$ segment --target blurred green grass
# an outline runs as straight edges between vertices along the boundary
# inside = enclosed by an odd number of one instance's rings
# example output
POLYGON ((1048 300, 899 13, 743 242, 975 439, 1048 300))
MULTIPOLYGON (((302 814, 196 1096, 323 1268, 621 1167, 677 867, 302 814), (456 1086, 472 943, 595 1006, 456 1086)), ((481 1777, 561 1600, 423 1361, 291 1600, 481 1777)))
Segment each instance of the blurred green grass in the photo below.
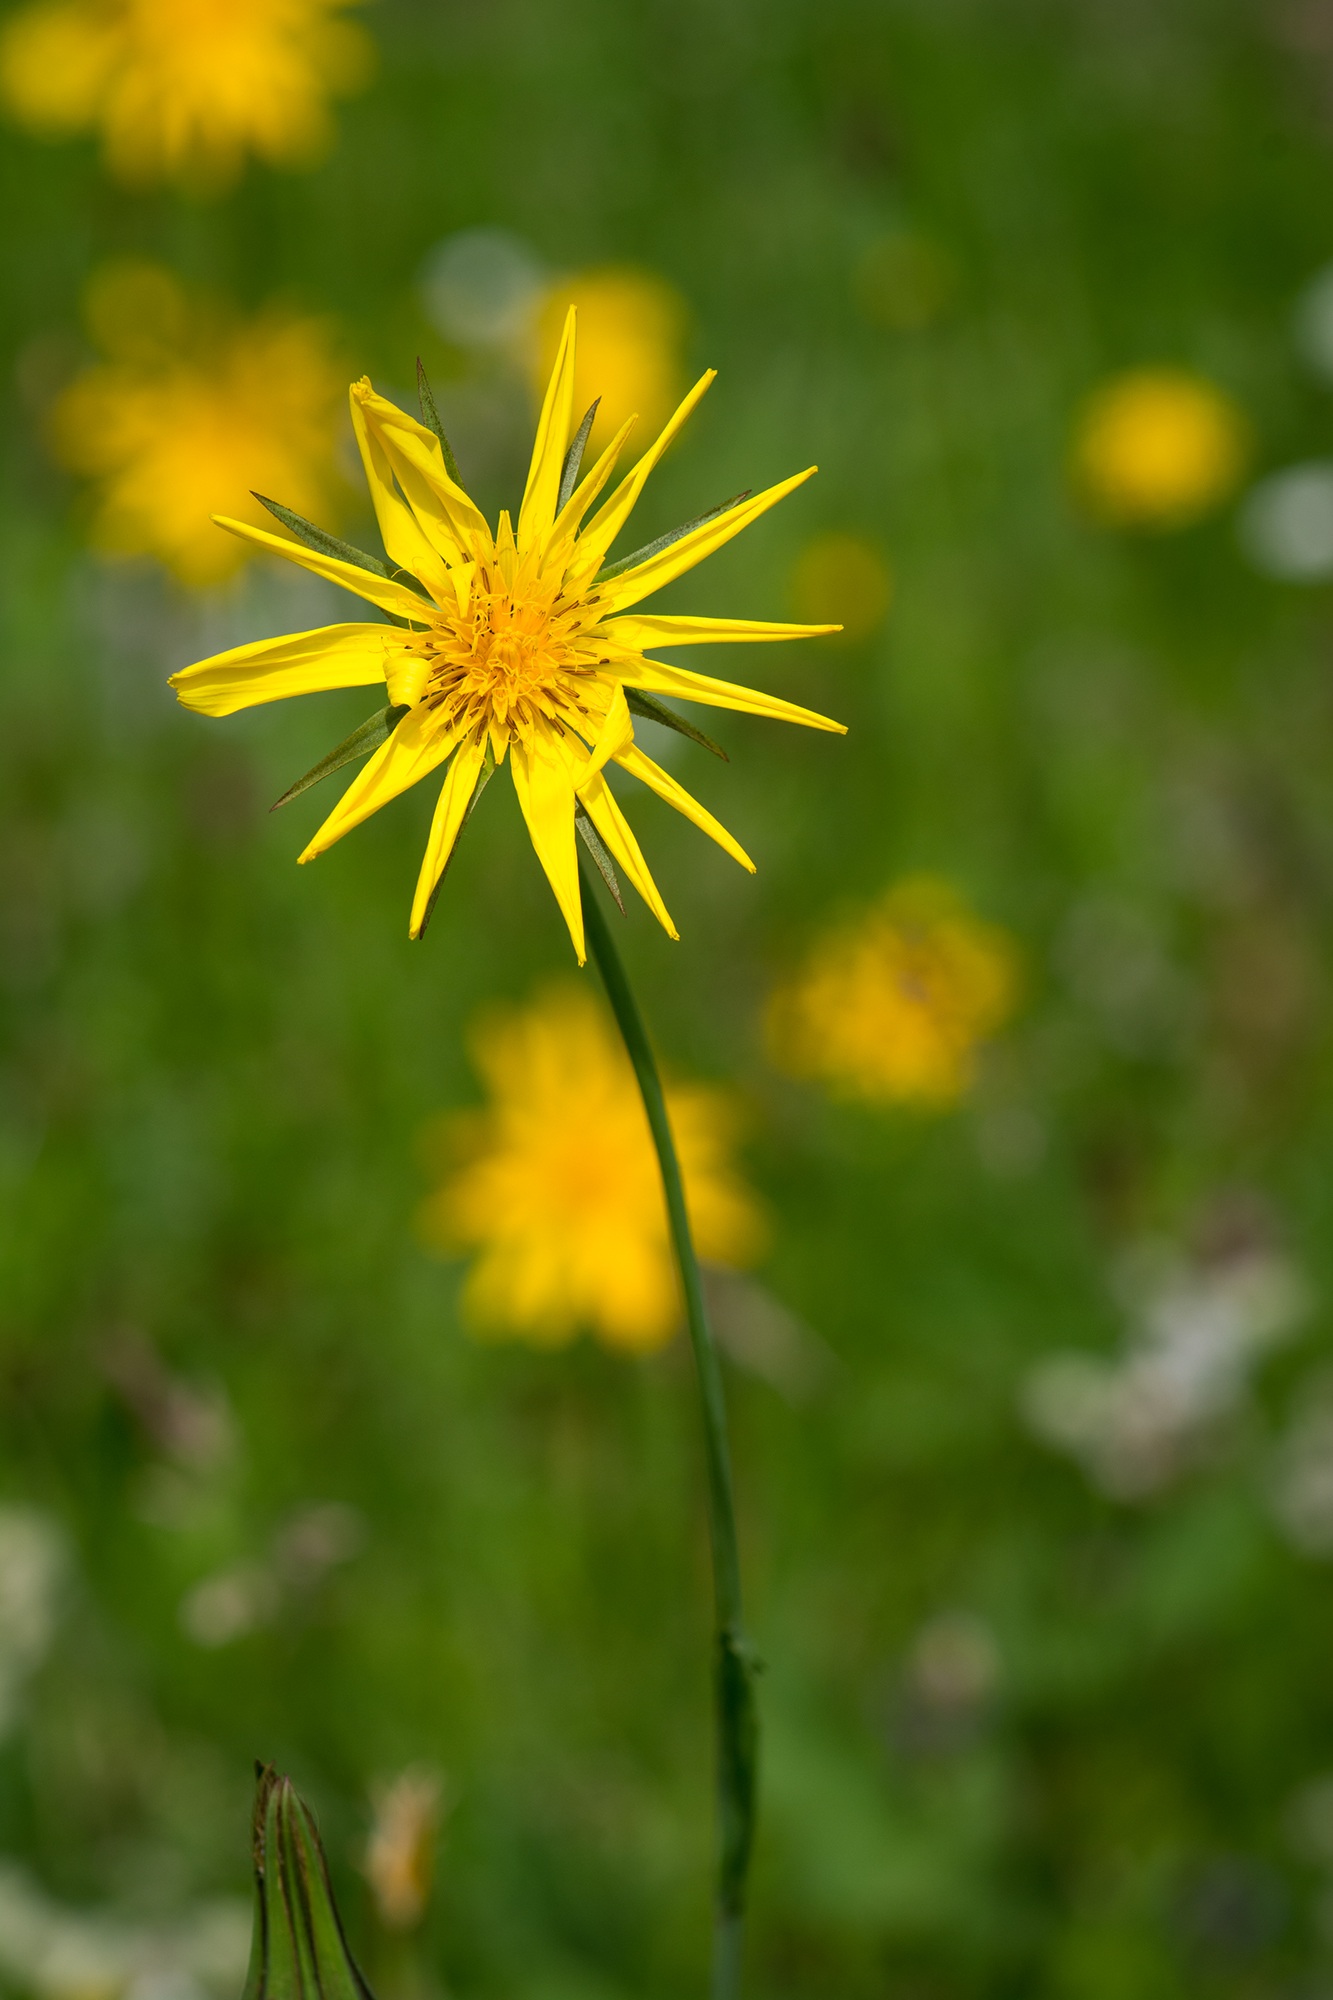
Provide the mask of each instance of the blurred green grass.
MULTIPOLYGON (((760 860, 755 882, 649 800, 636 818, 684 937, 673 947, 636 911, 623 936, 667 1059, 683 1073, 739 1079, 754 1107, 750 1170, 779 1221, 762 1283, 830 1355, 803 1401, 732 1369, 740 1502, 767 1731, 752 1990, 777 1995, 1319 1995, 1333 1976, 1329 1846, 1310 1787, 1333 1768, 1329 1570, 1273 1509, 1283 1450, 1327 1367, 1332 1107, 1326 1011, 1333 748, 1327 587, 1279 585, 1246 565, 1231 510, 1171 538, 1109 533, 1082 518, 1065 485, 1069 427, 1083 394, 1115 369, 1159 360, 1201 369, 1250 413, 1260 473, 1331 451, 1333 397, 1295 352, 1292 307, 1330 252, 1327 10, 1192 0, 1112 7, 1093 0, 436 6, 381 0, 379 83, 340 111, 339 149, 314 175, 251 173, 223 204, 115 191, 87 148, 0 134, 5 241, 0 922, 0 1411, 4 1500, 54 1516, 71 1552, 61 1621, 0 1747, 0 1849, 67 1905, 160 1915, 244 1886, 249 1759, 288 1766, 318 1807, 356 1936, 397 1982, 355 1871, 372 1781, 416 1760, 441 1767, 454 1795, 418 1978, 460 1994, 666 1994, 697 1986, 706 1948, 709 1821, 706 1556, 687 1361, 477 1347, 455 1322, 456 1275, 413 1246, 421 1121, 476 1096, 462 1033, 475 1008, 567 968, 568 943, 504 787, 487 794, 422 947, 404 936, 428 801, 410 797, 307 871, 291 865, 317 800, 268 819, 266 804, 364 712, 354 695, 207 724, 174 709, 163 676, 210 645, 324 615, 262 577, 201 608, 145 567, 106 574, 80 549, 75 498, 44 456, 30 384, 73 337, 86 273, 111 254, 146 253, 253 306, 278 293, 337 316, 356 368, 401 385, 421 351, 446 408, 469 384, 421 309, 416 273, 441 236, 483 223, 511 229, 556 268, 629 260, 665 274, 694 312, 691 359, 722 378, 652 492, 645 533, 816 458, 821 478, 670 597, 670 607, 780 616, 796 552, 818 528, 852 528, 889 550, 897 594, 882 636, 844 652, 803 647, 740 669, 853 725, 845 744, 722 717, 729 770, 686 748, 677 767, 760 860), (938 1121, 846 1110, 771 1075, 756 1030, 765 991, 831 911, 918 867, 948 876, 1021 943, 1030 996, 968 1107, 938 1121), (1258 1196, 1312 1306, 1201 1455, 1137 1498, 1110 1498, 1024 1421, 1024 1384, 1054 1350, 1123 1350, 1122 1257, 1146 1237, 1191 1244, 1202 1212, 1237 1188, 1258 1196), (329 1501, 357 1510, 364 1543, 226 1646, 197 1644, 180 1615, 200 1581, 268 1560, 286 1524, 329 1501), (868 244, 906 227, 944 248, 957 288, 931 324, 894 333, 865 317, 855 275, 868 244), (122 1386, 126 1330, 229 1412, 231 1444, 191 1461, 122 1386), (966 1613, 994 1661, 967 1700, 923 1676, 922 1633, 966 1613)), ((474 468, 487 509, 513 502, 522 467, 504 438, 474 468)))

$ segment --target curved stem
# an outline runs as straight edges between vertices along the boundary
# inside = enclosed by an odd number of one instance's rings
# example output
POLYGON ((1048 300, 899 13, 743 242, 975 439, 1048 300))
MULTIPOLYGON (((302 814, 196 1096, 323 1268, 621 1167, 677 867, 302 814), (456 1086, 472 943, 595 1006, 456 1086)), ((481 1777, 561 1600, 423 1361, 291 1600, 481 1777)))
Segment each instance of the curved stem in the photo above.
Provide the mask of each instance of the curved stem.
POLYGON ((718 1864, 713 1976, 713 2000, 731 2000, 739 1992, 746 1882, 754 1828, 757 1737, 753 1659, 743 1634, 740 1572, 723 1383, 717 1349, 707 1320, 699 1268, 690 1229, 682 1181, 661 1082, 642 1017, 605 918, 580 864, 583 909, 587 937, 638 1081, 661 1172, 672 1243, 679 1268, 702 1408, 715 1605, 715 1711, 717 1738, 718 1864))

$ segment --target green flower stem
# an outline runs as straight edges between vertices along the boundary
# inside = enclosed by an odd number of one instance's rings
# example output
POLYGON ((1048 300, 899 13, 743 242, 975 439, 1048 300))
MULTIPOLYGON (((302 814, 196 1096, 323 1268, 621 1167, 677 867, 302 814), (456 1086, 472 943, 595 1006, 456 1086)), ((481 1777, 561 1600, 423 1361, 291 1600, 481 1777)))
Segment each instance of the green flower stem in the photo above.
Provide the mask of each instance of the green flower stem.
POLYGON ((718 1353, 707 1319, 698 1262, 689 1225, 682 1180, 659 1074, 643 1020, 605 916, 579 863, 586 934, 639 1084, 662 1176, 671 1237, 679 1269, 700 1394, 703 1422, 716 1623, 715 1670, 716 1763, 719 1839, 713 1979, 713 2000, 734 2000, 740 1986, 745 1890, 754 1830, 757 1735, 753 1658, 743 1633, 741 1587, 724 1391, 718 1353))

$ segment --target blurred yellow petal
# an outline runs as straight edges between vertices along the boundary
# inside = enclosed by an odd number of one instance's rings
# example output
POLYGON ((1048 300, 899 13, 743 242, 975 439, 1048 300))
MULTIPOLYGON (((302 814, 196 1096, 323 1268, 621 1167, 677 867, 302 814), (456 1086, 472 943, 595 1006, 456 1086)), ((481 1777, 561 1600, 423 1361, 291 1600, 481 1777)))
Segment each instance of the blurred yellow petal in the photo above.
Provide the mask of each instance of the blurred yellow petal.
POLYGON ((1017 953, 1007 934, 975 917, 949 885, 926 878, 911 878, 894 886, 863 916, 836 924, 817 939, 804 964, 778 985, 769 1002, 766 1021, 769 1051, 780 1068, 822 1082, 836 1095, 878 1104, 909 1103, 941 1110, 958 1101, 972 1085, 979 1051, 1013 1010, 1017 995, 1017 953))
MULTIPOLYGON (((447 1119, 441 1135, 456 1163, 422 1205, 417 1226, 425 1244, 439 1253, 471 1255, 463 1306, 479 1337, 521 1339, 538 1346, 559 1346, 585 1328, 612 1349, 633 1353, 659 1348, 672 1337, 680 1316, 678 1284, 671 1259, 665 1208, 649 1130, 630 1065, 605 1009, 586 988, 555 988, 524 1009, 496 1010, 476 1026, 473 1059, 488 1088, 484 1110, 447 1119)), ((767 1233, 763 1213, 735 1164, 738 1115, 728 1094, 703 1084, 676 1084, 666 1090, 691 1220, 701 1255, 717 1265, 744 1266, 761 1254, 767 1233)))
POLYGON ((325 627, 279 639, 252 643, 225 651, 168 677, 183 707, 205 714, 221 717, 251 706, 303 694, 353 686, 384 684, 391 632, 381 624, 350 624, 325 627))
POLYGON ((372 68, 373 48, 365 32, 343 17, 351 0, 281 0, 281 4, 186 5, 186 0, 38 0, 10 17, 0 41, 0 93, 12 115, 41 134, 100 128, 107 163, 118 176, 135 184, 173 178, 215 190, 235 177, 248 153, 285 165, 309 164, 332 139, 329 98, 360 86, 372 68))
POLYGON ((1250 453, 1249 425, 1236 403, 1212 383, 1181 369, 1149 368, 1130 371, 1106 383, 1089 399, 1078 419, 1073 446, 1075 481, 1092 508, 1116 523, 1163 529, 1185 526, 1218 506, 1238 488, 1250 453))

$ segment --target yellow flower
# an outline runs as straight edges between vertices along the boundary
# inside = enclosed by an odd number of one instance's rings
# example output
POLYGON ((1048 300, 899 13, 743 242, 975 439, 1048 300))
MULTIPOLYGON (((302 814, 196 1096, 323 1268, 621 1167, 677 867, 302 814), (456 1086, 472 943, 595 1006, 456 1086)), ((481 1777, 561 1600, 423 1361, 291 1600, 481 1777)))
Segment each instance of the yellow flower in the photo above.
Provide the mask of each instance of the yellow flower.
POLYGON ((407 1769, 374 1796, 375 1813, 363 1865, 381 1921, 388 1929, 409 1930, 421 1921, 428 1903, 433 1879, 436 1844, 444 1802, 442 1782, 436 1773, 419 1769, 407 1769))
POLYGON ((409 920, 411 936, 421 935, 437 884, 474 798, 506 754, 523 816, 582 963, 585 953, 575 834, 576 812, 587 818, 619 867, 673 938, 676 931, 605 773, 613 761, 690 819, 752 873, 755 866, 727 830, 634 743, 633 717, 664 695, 840 731, 841 725, 775 697, 649 659, 646 647, 784 639, 835 628, 635 613, 630 608, 719 548, 809 477, 813 467, 608 565, 608 555, 653 469, 713 379, 711 370, 691 390, 648 451, 594 513, 631 426, 626 423, 581 482, 581 435, 570 446, 575 350, 572 309, 541 413, 516 530, 505 511, 494 534, 449 469, 441 436, 377 395, 366 378, 351 386, 352 417, 392 573, 370 556, 352 560, 222 517, 219 525, 358 593, 400 622, 340 625, 236 648, 171 676, 183 705, 214 716, 296 694, 352 686, 375 686, 388 696, 387 736, 299 857, 309 861, 417 780, 446 767, 409 920))
POLYGON ((959 1099, 972 1082, 978 1047, 1010 1014, 1016 995, 1016 956, 1007 935, 972 916, 946 884, 914 877, 893 887, 859 920, 838 926, 821 939, 803 969, 774 993, 768 1009, 767 1034, 774 1060, 790 1073, 823 1081, 838 1095, 875 1103, 910 1102, 943 1107, 959 1099))
POLYGON ((1188 524, 1228 498, 1241 481, 1248 453, 1248 426, 1236 403, 1208 381, 1177 369, 1155 368, 1128 372, 1104 384, 1087 402, 1076 427, 1073 452, 1076 478, 1089 503, 1109 520, 1166 528, 1188 524))
POLYGON ((352 0, 36 0, 9 18, 0 34, 0 100, 17 120, 41 135, 54 137, 99 128, 109 168, 128 183, 143 183, 174 177, 218 187, 235 177, 248 151, 274 164, 299 165, 317 158, 332 136, 326 99, 357 86, 369 71, 372 46, 360 28, 340 17, 352 0))
POLYGON ((892 597, 892 577, 881 552, 862 538, 842 532, 831 532, 815 537, 800 553, 792 575, 792 605, 800 619, 840 619, 843 640, 850 644, 870 637, 882 624, 892 597))
POLYGON ((580 337, 574 387, 574 406, 582 411, 597 396, 601 401, 590 442, 597 447, 629 416, 636 414, 646 430, 654 431, 668 418, 683 384, 682 349, 688 314, 680 295, 661 277, 637 269, 612 267, 586 273, 550 287, 539 310, 534 362, 538 394, 545 384, 560 347, 567 310, 572 306, 578 314, 580 337))
POLYGON ((51 445, 64 466, 97 482, 92 534, 95 545, 112 554, 154 554, 191 586, 215 584, 246 559, 245 548, 216 534, 209 511, 222 500, 240 514, 263 515, 250 489, 286 491, 303 510, 327 506, 338 485, 335 457, 342 381, 323 324, 274 310, 246 324, 229 323, 209 307, 186 298, 170 274, 152 265, 124 263, 106 268, 90 286, 87 318, 106 359, 78 376, 58 399, 51 417, 51 445))
MULTIPOLYGON (((473 1036, 474 1061, 488 1088, 490 1105, 480 1114, 456 1114, 442 1122, 439 1135, 447 1152, 465 1162, 423 1206, 419 1219, 423 1240, 438 1251, 475 1251, 463 1299, 478 1330, 543 1345, 562 1345, 586 1326, 612 1348, 646 1352, 669 1341, 679 1316, 679 1296, 658 1166, 634 1073, 608 1018, 590 994, 556 987, 526 1009, 494 1014, 473 1036)), ((666 1091, 697 1248, 703 1258, 737 1267, 752 1262, 762 1248, 764 1229, 758 1206, 730 1163, 736 1118, 730 1100, 719 1090, 695 1085, 666 1091)))

